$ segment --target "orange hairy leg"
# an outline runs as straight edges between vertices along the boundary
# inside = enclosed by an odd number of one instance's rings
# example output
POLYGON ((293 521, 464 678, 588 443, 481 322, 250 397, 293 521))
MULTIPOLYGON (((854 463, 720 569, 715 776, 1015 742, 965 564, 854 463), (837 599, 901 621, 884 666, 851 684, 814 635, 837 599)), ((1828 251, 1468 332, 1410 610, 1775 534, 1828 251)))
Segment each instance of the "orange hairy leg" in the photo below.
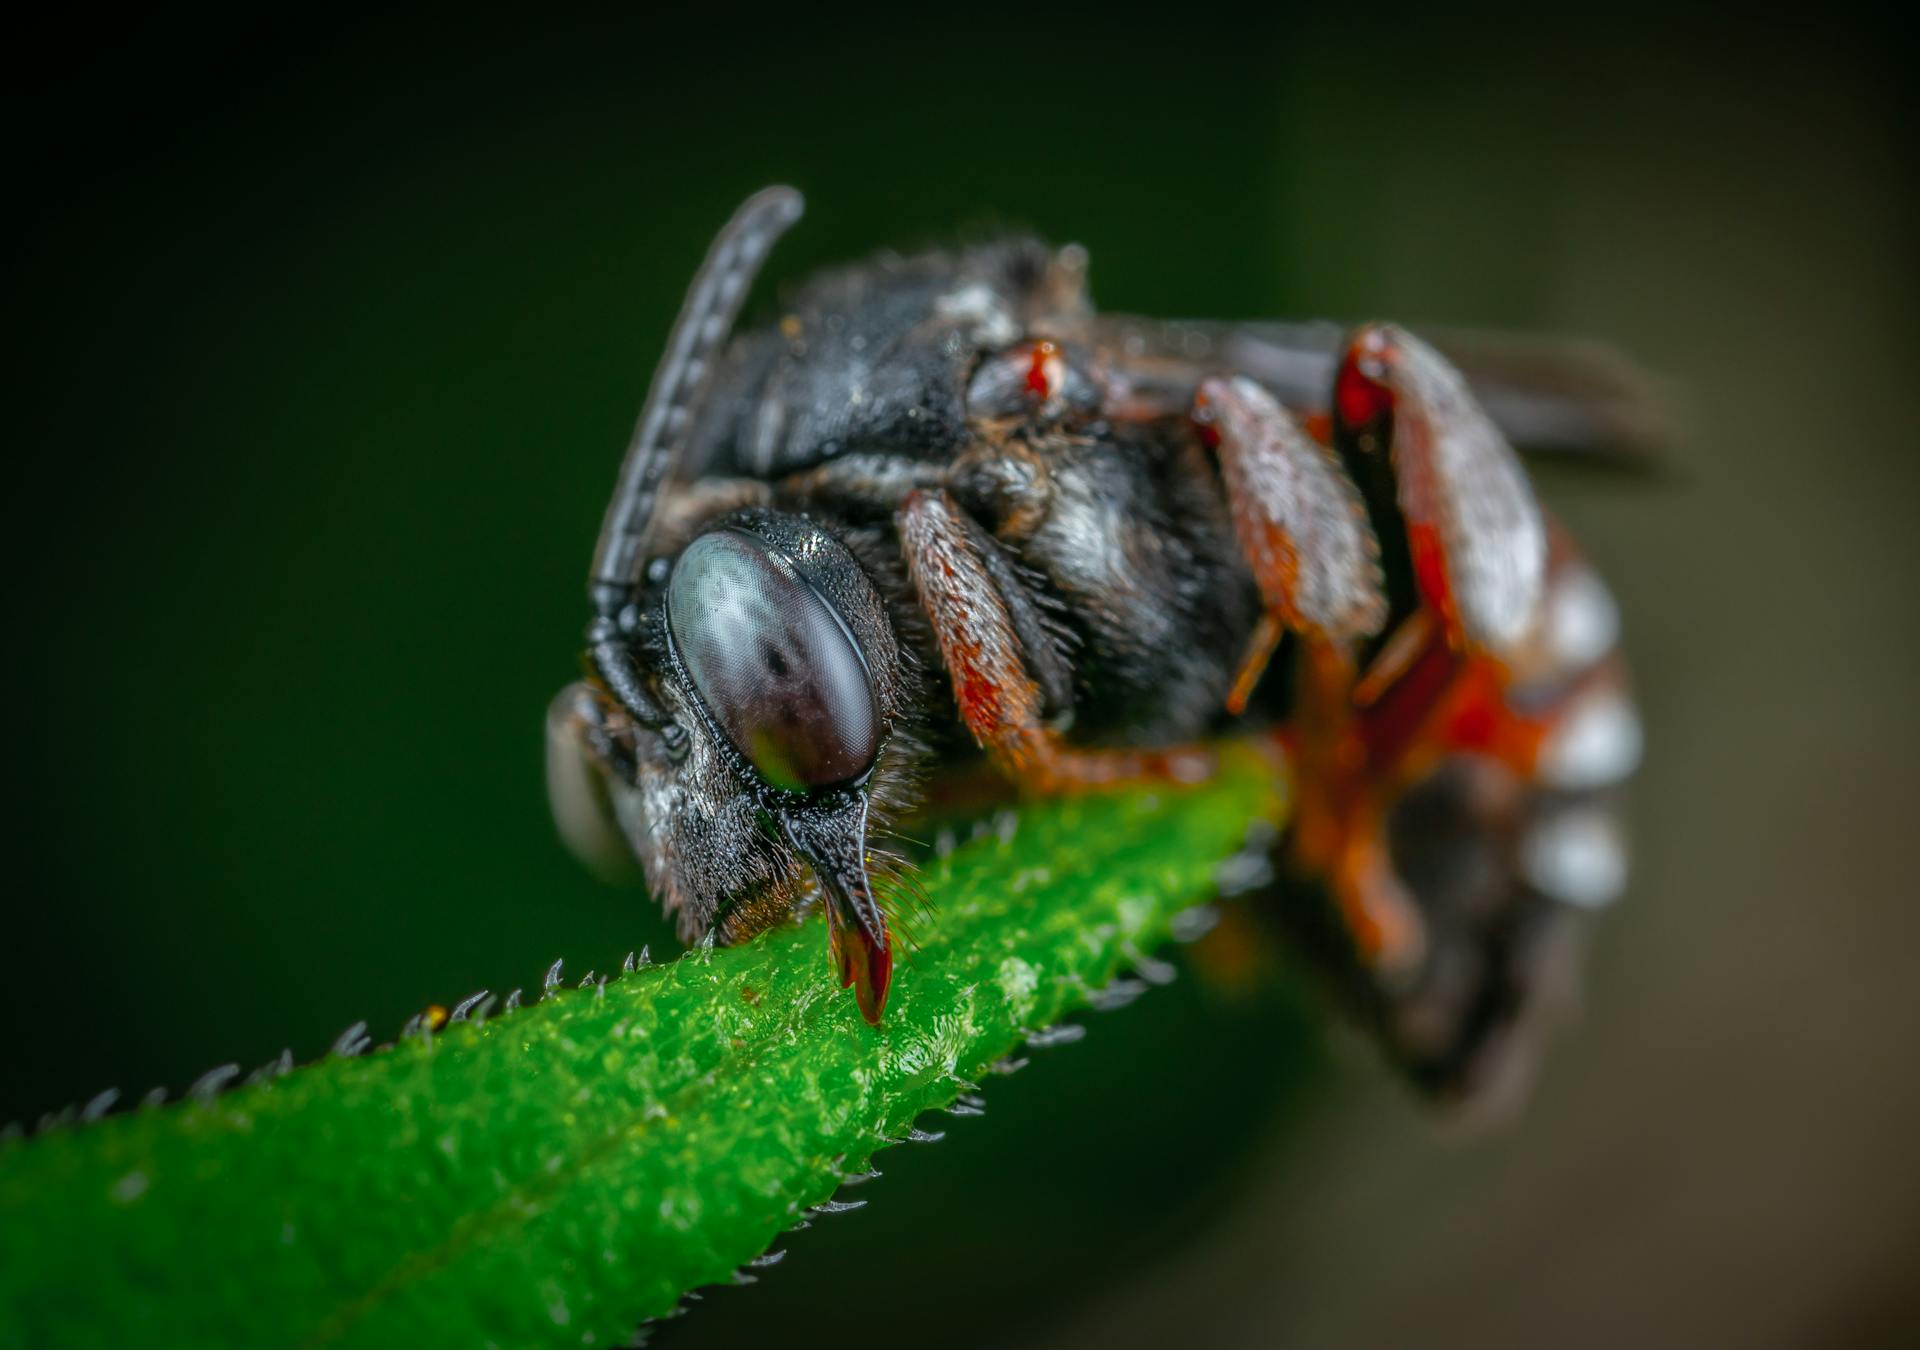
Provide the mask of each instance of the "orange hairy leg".
POLYGON ((1441 627, 1413 618, 1410 656, 1390 641, 1381 656, 1398 662, 1369 703, 1355 697, 1374 680, 1374 671, 1361 672, 1347 648, 1313 640, 1302 644, 1299 707, 1288 731, 1296 784, 1291 858, 1296 868, 1328 885, 1361 957, 1388 975, 1414 969, 1425 952, 1419 910, 1394 873, 1385 840, 1386 817, 1404 793, 1451 753, 1489 755, 1528 778, 1553 721, 1517 713, 1506 697, 1508 674, 1498 662, 1451 648, 1441 627))
POLYGON ((1290 863, 1302 875, 1320 880, 1329 890, 1359 956, 1370 965, 1389 973, 1412 969, 1424 954, 1424 936, 1417 906, 1395 877, 1386 848, 1383 822, 1398 789, 1381 771, 1385 767, 1369 753, 1366 715, 1355 708, 1352 695, 1358 674, 1352 652, 1345 645, 1310 639, 1301 643, 1297 709, 1286 736, 1293 758, 1294 812, 1289 843, 1290 863))
POLYGON ((1043 719, 1043 696, 1025 661, 1007 605, 970 538, 960 506, 941 488, 912 492, 896 515, 908 576, 930 622, 964 725, 998 770, 1022 786, 1046 793, 1095 790, 1147 779, 1198 780, 1213 771, 1213 756, 1203 749, 1086 749, 1069 746, 1043 719))
POLYGON ((1293 864, 1328 885, 1361 959, 1388 979, 1418 970, 1427 949, 1420 908, 1395 874, 1386 840, 1386 820, 1396 803, 1451 753, 1489 755, 1529 778, 1549 725, 1517 711, 1509 699, 1513 660, 1537 625, 1546 570, 1546 527, 1516 458, 1450 366, 1417 339, 1389 326, 1368 326, 1355 333, 1335 373, 1329 433, 1353 477, 1364 486, 1386 564, 1385 586, 1395 614, 1394 627, 1363 664, 1353 643, 1303 634, 1299 704, 1290 731, 1298 759, 1293 864))
POLYGON ((1362 499, 1330 450, 1314 442, 1267 391, 1244 377, 1204 380, 1192 410, 1204 438, 1216 450, 1237 540, 1263 599, 1264 611, 1242 659, 1226 704, 1231 713, 1243 712, 1285 630, 1312 640, 1341 642, 1377 632, 1387 613, 1374 540, 1368 527, 1362 499))

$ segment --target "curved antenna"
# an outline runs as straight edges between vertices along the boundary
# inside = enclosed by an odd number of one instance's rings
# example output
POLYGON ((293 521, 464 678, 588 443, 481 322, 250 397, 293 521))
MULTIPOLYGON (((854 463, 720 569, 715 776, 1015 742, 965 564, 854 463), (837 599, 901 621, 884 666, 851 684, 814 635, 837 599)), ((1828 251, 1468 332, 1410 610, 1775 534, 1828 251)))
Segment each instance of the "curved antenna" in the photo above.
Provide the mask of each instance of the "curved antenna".
POLYGON ((694 407, 708 385, 715 353, 730 333, 745 296, 772 244, 802 215, 803 197, 791 187, 775 186, 760 191, 743 203, 714 240, 678 314, 623 461, 614 495, 605 515, 590 574, 589 592, 598 613, 610 616, 630 598, 639 576, 660 485, 679 458, 694 407))

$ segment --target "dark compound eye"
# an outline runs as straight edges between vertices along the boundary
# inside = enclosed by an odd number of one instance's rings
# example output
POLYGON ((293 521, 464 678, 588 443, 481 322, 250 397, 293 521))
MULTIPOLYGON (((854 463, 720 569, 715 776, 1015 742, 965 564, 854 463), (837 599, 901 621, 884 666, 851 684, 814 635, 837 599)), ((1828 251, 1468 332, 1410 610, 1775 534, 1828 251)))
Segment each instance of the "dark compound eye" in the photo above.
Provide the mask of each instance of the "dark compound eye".
POLYGON ((703 535, 686 548, 674 566, 667 597, 669 626, 675 647, 707 709, 735 747, 772 786, 792 790, 826 787, 856 779, 872 765, 878 747, 878 715, 866 665, 853 639, 826 601, 763 541, 743 531, 728 529, 703 535))

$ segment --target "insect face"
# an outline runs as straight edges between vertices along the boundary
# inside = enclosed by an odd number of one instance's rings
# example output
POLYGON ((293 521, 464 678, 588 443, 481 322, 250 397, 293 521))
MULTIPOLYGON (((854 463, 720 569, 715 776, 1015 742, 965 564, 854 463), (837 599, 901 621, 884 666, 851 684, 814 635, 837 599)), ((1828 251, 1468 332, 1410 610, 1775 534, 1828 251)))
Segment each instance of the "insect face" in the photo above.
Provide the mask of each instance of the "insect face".
POLYGON ((762 494, 731 498, 739 510, 707 509, 692 538, 660 528, 661 490, 688 449, 688 432, 712 382, 720 351, 762 258, 801 210, 797 193, 776 187, 751 197, 722 231, 694 281, 652 383, 603 524, 588 582, 596 616, 587 629, 587 679, 566 687, 550 707, 547 726, 549 794, 561 836, 575 852, 604 872, 630 852, 688 941, 745 939, 811 901, 810 874, 828 906, 832 949, 843 986, 855 986, 862 1014, 877 1023, 891 982, 891 940, 867 873, 869 803, 907 778, 911 739, 893 734, 904 698, 900 651, 890 617, 868 576, 838 536, 808 517, 743 506, 762 494))
POLYGON ((727 518, 691 541, 674 561, 646 630, 642 664, 651 668, 659 706, 679 732, 666 736, 641 734, 633 797, 622 820, 654 888, 678 913, 683 931, 736 941, 763 929, 813 899, 801 878, 810 871, 827 905, 835 957, 844 984, 856 985, 862 1011, 876 1021, 885 1002, 891 967, 890 934, 872 893, 866 859, 869 799, 876 777, 899 773, 909 752, 891 743, 902 694, 899 650, 888 612, 858 562, 833 533, 800 516, 750 510, 727 518))

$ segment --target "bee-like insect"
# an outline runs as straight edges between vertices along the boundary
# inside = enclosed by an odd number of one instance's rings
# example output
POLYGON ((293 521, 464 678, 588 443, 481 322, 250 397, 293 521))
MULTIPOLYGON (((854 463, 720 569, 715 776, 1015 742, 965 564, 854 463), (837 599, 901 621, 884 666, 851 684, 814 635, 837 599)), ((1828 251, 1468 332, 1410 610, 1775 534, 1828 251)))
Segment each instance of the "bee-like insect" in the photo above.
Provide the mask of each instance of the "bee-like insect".
POLYGON ((1416 1080, 1439 1091, 1472 1088, 1526 1016, 1545 952, 1569 915, 1611 901, 1624 881, 1624 845, 1601 796, 1631 772, 1639 749, 1607 591, 1538 504, 1508 440, 1569 447, 1619 437, 1632 410, 1601 382, 1579 391, 1485 358, 1478 393, 1436 349, 1399 328, 1164 323, 1096 314, 1086 297, 1084 251, 1013 239, 955 252, 880 259, 810 280, 767 328, 731 336, 743 298, 772 243, 801 214, 798 194, 775 187, 748 200, 715 242, 670 336, 609 506, 591 571, 585 679, 564 689, 549 711, 548 785, 562 836, 603 870, 637 862, 686 940, 747 938, 823 896, 838 976, 877 1025, 892 977, 892 936, 872 885, 872 835, 916 799, 922 761, 973 746, 1019 786, 1051 793, 1209 771, 1208 742, 1236 734, 1285 743, 1295 817, 1277 852, 1293 896, 1281 911, 1416 1080))

